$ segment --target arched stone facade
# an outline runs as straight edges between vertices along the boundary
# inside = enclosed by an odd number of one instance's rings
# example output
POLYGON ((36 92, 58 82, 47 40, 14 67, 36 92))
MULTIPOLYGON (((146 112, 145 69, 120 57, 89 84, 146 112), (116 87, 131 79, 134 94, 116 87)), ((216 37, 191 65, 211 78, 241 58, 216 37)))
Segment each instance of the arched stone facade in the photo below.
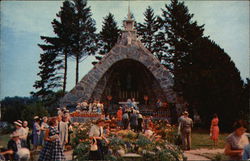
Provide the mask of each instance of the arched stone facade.
POLYGON ((159 85, 166 99, 170 103, 177 103, 176 95, 173 89, 173 80, 170 74, 167 69, 163 66, 155 56, 149 52, 137 38, 136 32, 133 28, 134 21, 133 21, 128 14, 128 19, 124 21, 125 30, 122 33, 116 45, 112 48, 110 52, 105 55, 98 64, 96 64, 92 70, 86 75, 82 79, 75 87, 60 100, 60 105, 63 106, 75 104, 84 100, 88 100, 92 97, 100 98, 105 87, 107 82, 106 74, 113 65, 120 62, 124 60, 132 60, 141 64, 150 72, 159 85))
POLYGON ((83 100, 89 100, 91 97, 94 90, 98 90, 96 87, 101 79, 108 70, 110 68, 117 62, 127 59, 131 59, 139 62, 145 66, 152 74, 159 83, 166 96, 168 102, 175 103, 176 99, 176 96, 172 88, 173 86, 173 80, 169 73, 163 65, 144 47, 142 45, 138 40, 137 42, 130 45, 126 45, 118 44, 97 64, 94 67, 88 74, 84 76, 82 80, 67 94, 64 97, 61 101, 61 105, 65 105, 74 104, 83 100))

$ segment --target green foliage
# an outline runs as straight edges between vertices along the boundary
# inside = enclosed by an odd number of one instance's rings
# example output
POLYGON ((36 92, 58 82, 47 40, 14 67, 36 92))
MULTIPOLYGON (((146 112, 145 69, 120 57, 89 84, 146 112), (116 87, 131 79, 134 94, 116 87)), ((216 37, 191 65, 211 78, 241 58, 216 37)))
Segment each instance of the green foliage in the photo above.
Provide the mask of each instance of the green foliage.
POLYGON ((17 97, 5 97, 1 102, 1 103, 2 121, 6 121, 10 123, 12 123, 17 120, 20 119, 21 119, 21 115, 22 111, 26 108, 26 106, 33 103, 37 101, 37 99, 33 97, 19 97, 15 96, 17 97))
POLYGON ((157 19, 155 15, 154 16, 154 11, 149 5, 144 13, 144 23, 138 23, 137 26, 137 33, 142 37, 141 41, 144 45, 152 54, 156 54, 155 46, 156 44, 156 32, 158 31, 159 25, 157 23, 157 19))
POLYGON ((40 65, 39 67, 41 71, 37 74, 40 78, 40 80, 37 80, 33 86, 34 87, 37 89, 40 89, 36 92, 33 92, 32 94, 44 100, 48 99, 49 96, 53 94, 53 89, 58 88, 59 88, 63 85, 60 82, 61 78, 62 79, 61 75, 57 74, 57 71, 61 69, 62 67, 61 62, 62 64, 62 61, 57 59, 57 55, 58 56, 53 50, 47 50, 45 46, 47 45, 38 45, 45 51, 44 53, 40 55, 40 59, 39 63, 40 65))
POLYGON ((245 109, 241 105, 241 100, 243 85, 239 72, 235 65, 228 55, 216 44, 207 38, 203 38, 196 41, 193 45, 190 54, 184 57, 183 60, 186 62, 181 65, 182 69, 178 76, 179 76, 179 80, 176 80, 175 86, 178 91, 182 92, 184 97, 190 104, 191 108, 195 108, 201 116, 203 122, 205 122, 207 127, 209 126, 213 113, 217 113, 219 117, 220 121, 220 128, 224 130, 231 130, 231 127, 234 121, 239 118, 239 112, 245 109))
MULTIPOLYGON (((15 132, 15 127, 13 125, 9 124, 9 125, 0 129, 0 135, 5 134, 9 134, 13 132, 14 130, 15 132)), ((1 139, 0 138, 0 140, 1 140, 1 139)), ((1 145, 1 144, 0 143, 0 145, 1 145)))
POLYGON ((171 70, 174 75, 175 80, 176 79, 180 79, 178 77, 178 70, 180 70, 180 67, 179 67, 182 62, 182 57, 187 54, 190 50, 190 47, 194 41, 202 37, 203 35, 203 26, 205 25, 198 26, 196 21, 192 21, 193 14, 190 14, 187 7, 185 6, 184 2, 180 2, 177 0, 171 0, 171 2, 169 5, 165 5, 166 10, 162 9, 162 15, 158 20, 161 25, 162 32, 167 35, 164 36, 160 31, 158 36, 159 36, 168 43, 169 47, 167 51, 166 55, 163 56, 164 64, 171 70))
POLYGON ((34 85, 35 88, 40 90, 34 93, 35 96, 40 96, 41 98, 46 100, 46 97, 50 97, 53 92, 54 88, 59 89, 57 88, 63 87, 63 92, 64 94, 66 89, 67 71, 67 60, 70 50, 72 43, 71 37, 72 37, 71 29, 71 25, 73 22, 73 14, 74 10, 73 10, 69 1, 64 1, 60 11, 57 16, 60 20, 53 19, 52 24, 56 37, 41 36, 41 39, 45 41, 45 44, 37 44, 42 49, 44 53, 40 57, 39 65, 40 71, 38 74, 41 80, 36 81, 34 85), (61 82, 62 76, 59 71, 63 70, 63 83, 61 82))
POLYGON ((144 149, 148 149, 151 145, 152 147, 152 143, 153 144, 151 140, 149 140, 146 136, 142 135, 139 135, 137 141, 136 140, 135 144, 144 149))
POLYGON ((88 160, 89 149, 90 147, 89 142, 81 142, 83 143, 79 143, 74 149, 73 152, 73 156, 75 156, 77 157, 73 159, 80 160, 88 160))
POLYGON ((76 84, 78 83, 79 71, 79 63, 80 61, 85 59, 86 57, 90 55, 94 55, 97 50, 98 47, 97 42, 98 42, 97 35, 95 32, 96 31, 95 22, 93 18, 92 19, 92 15, 90 7, 87 7, 87 1, 85 0, 73 0, 72 5, 73 10, 74 8, 73 22, 71 25, 72 38, 71 55, 72 57, 76 59, 76 84))
POLYGON ((125 144, 124 140, 118 137, 112 137, 110 140, 109 146, 113 149, 115 150, 119 150, 121 146, 124 146, 125 144))
POLYGON ((47 110, 45 109, 44 105, 40 102, 35 102, 37 103, 30 104, 26 106, 23 110, 21 114, 21 120, 25 120, 29 122, 30 123, 32 123, 34 116, 39 116, 40 118, 44 116, 49 116, 49 114, 47 110))
MULTIPOLYGON (((117 23, 114 18, 114 15, 110 13, 105 17, 104 16, 103 26, 102 24, 102 29, 99 34, 99 43, 98 41, 99 47, 99 54, 100 55, 96 56, 96 58, 99 62, 105 54, 109 52, 116 43, 117 42, 120 30, 118 28, 117 23)), ((98 62, 94 62, 92 64, 94 65, 98 62)))
POLYGON ((88 141, 88 133, 90 129, 91 124, 90 123, 86 123, 80 124, 76 123, 74 124, 73 125, 73 131, 71 142, 72 147, 75 148, 82 142, 84 142, 88 141))
MULTIPOLYGON (((167 160, 173 161, 174 160, 181 160, 183 157, 182 151, 176 146, 171 144, 167 141, 163 139, 161 140, 150 139, 145 136, 141 134, 137 134, 132 131, 128 130, 120 130, 108 137, 108 139, 110 142, 108 145, 109 151, 107 155, 105 155, 105 160, 113 160, 120 161, 125 160, 121 155, 120 151, 124 151, 126 153, 136 153, 142 155, 142 160, 162 160, 162 158, 168 158, 167 160)), ((90 129, 91 124, 88 122, 86 123, 74 123, 73 126, 72 145, 74 150, 73 153, 74 160, 83 160, 88 157, 88 153, 90 146, 90 142, 88 138, 88 134, 87 134, 90 129)))

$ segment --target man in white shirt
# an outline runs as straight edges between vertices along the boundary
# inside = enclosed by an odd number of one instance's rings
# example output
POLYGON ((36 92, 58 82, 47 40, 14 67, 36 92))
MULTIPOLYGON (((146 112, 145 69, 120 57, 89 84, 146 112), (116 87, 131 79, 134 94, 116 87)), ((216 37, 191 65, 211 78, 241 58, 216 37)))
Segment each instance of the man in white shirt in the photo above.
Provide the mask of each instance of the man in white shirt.
POLYGON ((63 117, 59 115, 58 118, 58 127, 60 142, 62 146, 63 150, 65 145, 68 141, 68 124, 65 122, 64 122, 66 118, 66 117, 61 118, 63 117))
POLYGON ((25 130, 22 126, 22 121, 18 120, 19 121, 15 121, 14 124, 16 129, 15 132, 20 136, 18 137, 22 140, 26 140, 27 139, 25 130))

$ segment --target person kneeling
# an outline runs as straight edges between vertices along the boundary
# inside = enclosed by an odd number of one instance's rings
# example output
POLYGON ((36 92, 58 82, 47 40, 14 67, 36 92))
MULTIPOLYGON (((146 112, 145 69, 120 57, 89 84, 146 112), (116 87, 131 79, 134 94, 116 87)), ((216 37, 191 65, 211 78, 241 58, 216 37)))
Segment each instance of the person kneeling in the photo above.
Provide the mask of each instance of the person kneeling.
POLYGON ((29 160, 30 158, 30 152, 27 148, 25 141, 24 141, 19 138, 19 134, 16 132, 15 132, 10 135, 11 139, 8 143, 8 150, 0 153, 5 156, 6 160, 12 160, 10 159, 17 160, 29 160))

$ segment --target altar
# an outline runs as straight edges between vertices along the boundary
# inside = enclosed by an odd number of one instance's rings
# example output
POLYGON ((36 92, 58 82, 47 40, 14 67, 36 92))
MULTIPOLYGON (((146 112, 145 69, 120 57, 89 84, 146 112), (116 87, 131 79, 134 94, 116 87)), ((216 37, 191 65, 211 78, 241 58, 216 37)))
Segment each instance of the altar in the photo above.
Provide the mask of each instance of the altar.
POLYGON ((132 103, 138 105, 140 103, 138 102, 118 102, 120 106, 121 105, 128 105, 126 104, 132 103))

